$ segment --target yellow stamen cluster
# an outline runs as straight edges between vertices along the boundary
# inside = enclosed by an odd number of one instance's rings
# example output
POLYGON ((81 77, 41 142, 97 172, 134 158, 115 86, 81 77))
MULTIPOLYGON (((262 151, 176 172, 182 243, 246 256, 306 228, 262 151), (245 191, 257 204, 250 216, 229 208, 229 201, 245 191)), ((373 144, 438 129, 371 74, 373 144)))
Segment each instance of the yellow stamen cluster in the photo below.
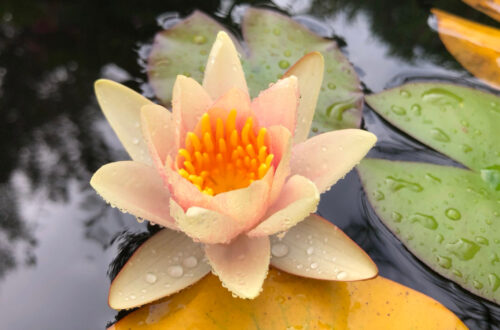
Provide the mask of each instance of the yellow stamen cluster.
POLYGON ((178 151, 177 161, 179 168, 178 173, 191 182, 201 191, 212 196, 226 191, 248 187, 253 181, 263 177, 270 168, 274 155, 269 153, 266 136, 268 131, 261 127, 256 137, 251 116, 247 119, 240 131, 236 127, 237 110, 231 110, 226 119, 217 118, 213 126, 209 113, 205 113, 202 117, 199 125, 201 133, 188 132, 185 141, 185 148, 178 151))

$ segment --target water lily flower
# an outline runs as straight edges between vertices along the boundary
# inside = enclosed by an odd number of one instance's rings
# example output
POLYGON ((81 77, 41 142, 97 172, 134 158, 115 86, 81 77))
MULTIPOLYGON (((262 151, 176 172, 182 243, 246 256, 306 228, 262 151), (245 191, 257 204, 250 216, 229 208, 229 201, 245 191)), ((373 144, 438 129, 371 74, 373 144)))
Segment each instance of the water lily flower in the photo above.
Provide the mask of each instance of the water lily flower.
POLYGON ((172 113, 122 85, 106 80, 97 81, 95 87, 99 103, 106 117, 133 160, 110 163, 100 168, 91 179, 91 186, 113 206, 164 227, 137 250, 112 283, 109 298, 110 306, 116 309, 132 308, 176 292, 192 284, 212 270, 220 279, 223 285, 235 295, 242 298, 254 298, 259 294, 270 264, 285 271, 313 278, 337 280, 354 280, 372 278, 378 270, 369 257, 335 226, 317 216, 309 216, 316 210, 320 195, 355 166, 375 143, 377 137, 363 130, 349 129, 326 133, 307 139, 323 77, 324 64, 322 54, 315 52, 305 55, 279 80, 251 101, 238 53, 227 33, 219 32, 210 52, 202 85, 190 78, 178 75, 173 88, 172 113))

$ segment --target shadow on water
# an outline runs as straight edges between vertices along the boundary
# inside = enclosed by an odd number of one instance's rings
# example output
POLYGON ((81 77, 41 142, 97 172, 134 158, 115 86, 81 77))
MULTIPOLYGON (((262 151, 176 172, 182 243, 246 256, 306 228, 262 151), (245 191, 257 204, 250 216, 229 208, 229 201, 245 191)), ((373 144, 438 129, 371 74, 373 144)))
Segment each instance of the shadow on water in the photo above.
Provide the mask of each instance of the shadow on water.
MULTIPOLYGON (((159 2, 123 3, 116 5, 100 1, 46 1, 26 2, 3 0, 0 4, 0 304, 0 328, 17 330, 30 328, 71 329, 101 328, 116 314, 106 306, 106 293, 109 283, 106 274, 107 265, 115 258, 109 270, 110 277, 114 276, 135 248, 157 228, 135 223, 132 218, 108 207, 89 187, 88 182, 93 172, 106 162, 128 158, 98 108, 93 93, 93 83, 99 76, 117 80, 137 89, 144 84, 145 75, 138 61, 140 45, 149 43, 169 17, 183 17, 196 8, 207 12, 237 32, 237 22, 248 2, 175 0, 159 2), (35 297, 20 310, 15 307, 22 296, 35 297)), ((429 1, 363 0, 309 1, 277 0, 273 3, 259 1, 250 3, 281 9, 323 36, 336 40, 355 66, 367 91, 378 91, 394 82, 394 77, 423 75, 465 79, 469 83, 476 83, 445 50, 436 34, 428 25, 429 7, 435 6, 474 20, 494 25, 491 20, 456 0, 429 1)), ((454 311, 472 328, 487 329, 500 322, 499 308, 465 291, 437 275, 413 257, 381 223, 365 201, 356 173, 352 172, 321 199, 320 213, 340 226, 375 259, 383 275, 432 296, 454 311)), ((456 165, 390 127, 369 109, 365 109, 365 126, 382 137, 382 148, 374 151, 395 157, 407 157, 417 151, 420 160, 456 165)))

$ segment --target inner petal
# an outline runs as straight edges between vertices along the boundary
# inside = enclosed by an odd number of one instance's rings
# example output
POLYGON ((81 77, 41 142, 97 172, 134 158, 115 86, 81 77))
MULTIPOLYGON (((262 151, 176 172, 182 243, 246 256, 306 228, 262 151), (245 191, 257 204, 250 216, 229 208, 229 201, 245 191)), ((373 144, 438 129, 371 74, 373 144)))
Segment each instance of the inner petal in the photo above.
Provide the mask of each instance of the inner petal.
POLYGON ((178 151, 177 159, 178 173, 191 182, 201 191, 212 196, 223 192, 247 187, 255 180, 262 179, 271 166, 274 155, 269 152, 269 144, 266 128, 255 129, 252 117, 248 117, 240 130, 236 124, 237 111, 233 109, 228 114, 226 118, 212 118, 208 112, 203 115, 194 132, 188 132, 185 137, 185 147, 178 151))

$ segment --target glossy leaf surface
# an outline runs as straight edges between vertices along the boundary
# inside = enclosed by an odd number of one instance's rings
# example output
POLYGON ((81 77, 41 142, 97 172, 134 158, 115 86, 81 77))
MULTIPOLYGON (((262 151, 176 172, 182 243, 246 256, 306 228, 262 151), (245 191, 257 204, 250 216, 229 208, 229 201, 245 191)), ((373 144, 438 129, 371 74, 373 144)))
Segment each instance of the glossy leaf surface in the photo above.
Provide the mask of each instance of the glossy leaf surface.
POLYGON ((500 192, 492 189, 478 174, 468 170, 430 164, 370 159, 364 159, 358 167, 362 182, 370 201, 378 215, 395 235, 419 258, 439 273, 461 285, 468 290, 495 302, 500 303, 500 192))
MULTIPOLYGON (((269 10, 249 8, 243 17, 242 26, 244 38, 248 49, 244 49, 235 41, 236 46, 242 55, 242 61, 251 96, 255 96, 285 74, 297 60, 306 54, 315 51, 321 52, 325 59, 325 69, 324 78, 312 126, 313 132, 325 131, 359 126, 361 116, 362 96, 357 76, 350 64, 332 41, 321 38, 288 17, 269 10)), ((215 38, 217 31, 223 30, 231 34, 220 24, 201 12, 196 12, 170 29, 157 34, 148 62, 149 80, 161 102, 168 103, 171 99, 171 90, 177 74, 189 75, 201 83, 209 51, 215 38)))
POLYGON ((245 300, 232 297, 228 291, 220 286, 218 279, 214 275, 209 275, 193 286, 173 296, 145 306, 127 316, 109 328, 109 330, 142 329, 314 329, 466 329, 465 325, 452 313, 436 301, 418 292, 381 277, 366 281, 352 282, 334 282, 306 279, 297 277, 271 269, 264 285, 264 290, 260 296, 253 300, 245 300))
POLYGON ((434 9, 431 11, 437 18, 439 36, 448 50, 462 66, 478 78, 484 81, 493 87, 500 89, 500 67, 499 63, 500 53, 500 30, 452 15, 440 10, 434 9))
POLYGON ((392 124, 422 142, 474 170, 479 171, 488 167, 500 164, 500 147, 499 140, 500 114, 500 97, 480 91, 456 85, 439 83, 411 83, 376 94, 367 96, 366 101, 373 109, 392 124))

